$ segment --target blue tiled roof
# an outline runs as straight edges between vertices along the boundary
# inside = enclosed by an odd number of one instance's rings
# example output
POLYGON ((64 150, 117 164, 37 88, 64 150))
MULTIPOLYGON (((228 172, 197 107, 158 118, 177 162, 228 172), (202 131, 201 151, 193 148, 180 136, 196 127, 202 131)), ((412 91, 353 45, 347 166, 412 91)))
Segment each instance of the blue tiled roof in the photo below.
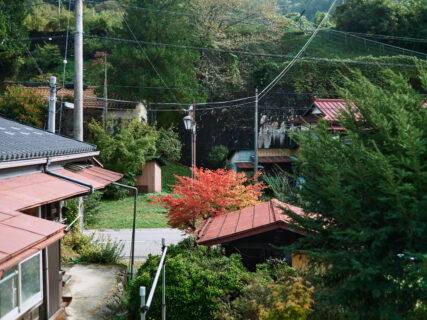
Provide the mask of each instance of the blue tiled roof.
POLYGON ((18 160, 22 160, 45 157, 67 155, 91 152, 96 151, 96 146, 69 138, 57 135, 13 121, 0 117, 0 162, 18 160))

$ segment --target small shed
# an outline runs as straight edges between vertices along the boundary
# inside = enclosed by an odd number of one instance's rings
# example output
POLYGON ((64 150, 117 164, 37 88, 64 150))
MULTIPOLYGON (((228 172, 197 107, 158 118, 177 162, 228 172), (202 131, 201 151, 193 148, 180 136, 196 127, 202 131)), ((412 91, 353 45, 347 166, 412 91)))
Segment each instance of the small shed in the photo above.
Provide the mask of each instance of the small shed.
POLYGON ((305 236, 305 233, 293 229, 290 224, 291 219, 287 215, 282 213, 281 207, 305 217, 304 211, 298 207, 272 199, 271 201, 262 203, 257 205, 204 220, 198 227, 195 232, 196 242, 201 245, 211 246, 221 244, 225 249, 227 254, 238 253, 242 255, 243 264, 250 270, 255 270, 256 265, 264 262, 270 258, 286 259, 290 266, 302 268, 306 266, 307 261, 304 255, 287 252, 280 248, 291 244, 301 237, 305 236))
POLYGON ((147 193, 162 192, 162 168, 165 164, 159 157, 155 157, 150 160, 146 162, 146 163, 137 176, 136 180, 135 185, 140 193, 147 193))

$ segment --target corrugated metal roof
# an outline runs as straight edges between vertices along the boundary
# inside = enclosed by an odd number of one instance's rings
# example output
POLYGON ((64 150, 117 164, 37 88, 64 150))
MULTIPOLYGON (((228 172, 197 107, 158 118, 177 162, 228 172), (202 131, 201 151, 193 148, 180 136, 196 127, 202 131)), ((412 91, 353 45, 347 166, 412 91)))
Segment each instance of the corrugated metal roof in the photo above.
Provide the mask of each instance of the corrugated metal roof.
POLYGON ((3 273, 24 259, 63 237, 65 234, 64 230, 65 225, 58 223, 35 217, 14 211, 6 211, 0 210, 0 280, 3 273))
POLYGON ((22 124, 0 117, 0 162, 5 161, 22 160, 47 157, 52 156, 58 156, 92 152, 96 150, 96 146, 76 140, 58 135, 22 124))
MULTIPOLYGON (((347 105, 345 100, 341 99, 321 99, 315 98, 313 103, 315 107, 316 107, 321 111, 324 116, 324 119, 330 122, 337 122, 339 121, 338 117, 343 111, 347 110, 347 105)), ((358 108, 353 104, 352 107, 354 108, 358 108)))
POLYGON ((204 245, 213 245, 227 242, 251 236, 276 229, 286 229, 303 235, 304 233, 295 231, 290 228, 290 218, 281 211, 280 206, 299 215, 304 216, 305 212, 300 208, 274 199, 269 202, 265 202, 254 206, 204 220, 198 227, 194 233, 197 239, 197 243, 204 245))

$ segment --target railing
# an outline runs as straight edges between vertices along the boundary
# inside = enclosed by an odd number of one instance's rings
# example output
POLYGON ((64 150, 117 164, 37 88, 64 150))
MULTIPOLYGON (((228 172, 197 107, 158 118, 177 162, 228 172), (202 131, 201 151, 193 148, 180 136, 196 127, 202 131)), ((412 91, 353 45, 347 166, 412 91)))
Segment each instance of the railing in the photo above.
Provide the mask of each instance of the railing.
POLYGON ((158 281, 161 272, 162 270, 162 320, 166 320, 166 311, 165 288, 165 282, 166 278, 165 271, 165 259, 167 251, 167 247, 165 244, 165 240, 166 239, 162 238, 162 254, 156 274, 148 297, 147 301, 145 301, 146 295, 146 287, 142 286, 140 287, 141 309, 140 307, 141 315, 141 320, 145 320, 147 312, 149 311, 154 294, 158 281))

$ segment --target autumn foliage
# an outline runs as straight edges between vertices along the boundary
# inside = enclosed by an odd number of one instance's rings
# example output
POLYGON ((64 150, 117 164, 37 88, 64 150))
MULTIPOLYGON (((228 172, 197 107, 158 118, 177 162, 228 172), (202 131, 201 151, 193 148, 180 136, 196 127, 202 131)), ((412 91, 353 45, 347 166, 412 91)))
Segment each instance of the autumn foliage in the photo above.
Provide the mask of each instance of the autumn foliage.
POLYGON ((187 232, 191 232, 195 230, 197 222, 208 217, 224 214, 231 211, 257 204, 262 191, 265 187, 263 183, 253 183, 253 179, 246 177, 245 173, 237 173, 232 170, 219 169, 214 171, 208 169, 198 168, 193 169, 195 178, 175 176, 178 180, 173 187, 172 195, 153 197, 154 202, 159 202, 165 205, 169 209, 167 213, 169 219, 168 223, 171 227, 181 229, 187 232))

